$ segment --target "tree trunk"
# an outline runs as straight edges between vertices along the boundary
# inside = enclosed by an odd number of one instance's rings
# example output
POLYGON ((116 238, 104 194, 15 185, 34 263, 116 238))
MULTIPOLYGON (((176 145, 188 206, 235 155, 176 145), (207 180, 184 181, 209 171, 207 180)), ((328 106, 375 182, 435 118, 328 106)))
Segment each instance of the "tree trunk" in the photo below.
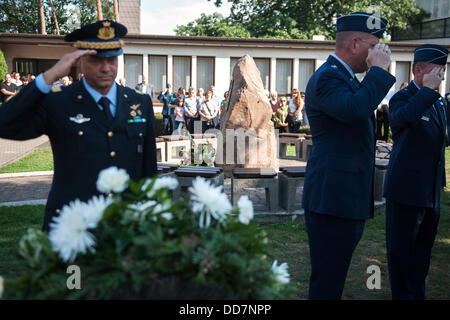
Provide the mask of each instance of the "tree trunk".
POLYGON ((60 31, 58 22, 54 6, 53 1, 54 0, 50 0, 50 3, 53 16, 55 23, 57 35, 60 35, 60 31))
POLYGON ((101 1, 102 0, 96 0, 97 12, 98 20, 103 20, 102 10, 101 1))
POLYGON ((47 34, 46 31, 45 13, 44 12, 44 2, 43 0, 39 0, 39 10, 41 25, 41 34, 47 34))
POLYGON ((119 22, 119 15, 118 0, 113 0, 114 12, 114 20, 117 22, 119 22))

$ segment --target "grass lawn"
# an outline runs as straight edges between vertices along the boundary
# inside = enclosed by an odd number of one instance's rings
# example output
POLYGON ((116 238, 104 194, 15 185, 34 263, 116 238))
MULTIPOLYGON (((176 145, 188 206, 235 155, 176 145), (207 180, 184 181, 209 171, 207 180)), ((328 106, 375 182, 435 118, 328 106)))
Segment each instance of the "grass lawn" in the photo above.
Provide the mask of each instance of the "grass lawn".
MULTIPOLYGON (((342 299, 355 300, 371 300, 390 299, 390 290, 387 269, 387 262, 385 244, 385 216, 382 212, 366 222, 363 236, 353 256, 342 299), (365 284, 369 276, 366 271, 370 265, 378 265, 381 270, 381 290, 368 290, 365 284)), ((307 297, 310 268, 309 251, 305 225, 290 222, 281 224, 265 224, 260 226, 268 233, 273 259, 288 263, 291 279, 298 289, 295 299, 306 299, 307 297)), ((19 240, 29 227, 41 228, 44 206, 23 206, 21 207, 0 207, 0 275, 8 278, 20 275, 23 270, 22 263, 16 255, 19 240)), ((448 268, 450 264, 450 189, 448 189, 443 196, 441 204, 441 214, 436 241, 433 248, 430 268, 427 279, 427 299, 450 300, 450 274, 448 268)), ((447 181, 450 181, 450 148, 446 152, 446 159, 447 181)))
POLYGON ((21 172, 44 171, 49 171, 53 170, 53 157, 52 153, 51 148, 46 148, 42 149, 38 149, 34 151, 26 156, 14 162, 4 166, 0 168, 0 173, 14 173, 21 172))

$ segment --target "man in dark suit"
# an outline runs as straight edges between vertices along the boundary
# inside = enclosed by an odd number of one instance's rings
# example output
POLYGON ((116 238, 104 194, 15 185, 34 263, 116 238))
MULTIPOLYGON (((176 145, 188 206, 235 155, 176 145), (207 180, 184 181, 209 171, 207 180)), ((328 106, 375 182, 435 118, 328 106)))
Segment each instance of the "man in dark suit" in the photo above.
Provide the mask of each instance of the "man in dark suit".
POLYGON ((385 180, 384 196, 387 200, 386 205, 386 241, 390 282, 393 299, 425 300, 425 280, 429 268, 431 251, 436 234, 440 213, 440 194, 445 184, 445 153, 447 126, 444 98, 436 91, 444 77, 447 60, 448 50, 442 46, 427 44, 415 49, 413 69, 414 79, 407 87, 394 95, 389 103, 389 118, 394 142, 385 180))
POLYGON ((313 75, 307 84, 305 107, 311 130, 313 145, 307 165, 303 194, 303 204, 310 248, 311 270, 309 290, 309 299, 340 299, 353 252, 361 237, 366 219, 373 217, 373 193, 375 150, 375 124, 374 111, 395 82, 395 78, 387 72, 390 62, 390 51, 387 45, 379 43, 387 23, 385 19, 361 12, 357 12, 349 15, 339 17, 337 21, 336 50, 313 75), (361 84, 354 74, 368 71, 361 84), (374 20, 375 24, 367 23, 374 20))
POLYGON ((0 137, 9 139, 20 140, 32 139, 44 134, 49 136, 53 152, 54 162, 54 177, 46 207, 43 229, 47 231, 52 218, 59 213, 62 207, 77 198, 84 201, 99 193, 96 188, 96 180, 100 171, 111 166, 125 169, 133 180, 154 176, 156 172, 156 154, 154 117, 151 98, 136 91, 116 84, 118 57, 122 52, 120 37, 124 36, 128 30, 122 25, 108 20, 102 20, 76 30, 65 37, 66 41, 75 42, 74 46, 81 49, 65 55, 50 69, 39 76, 0 108, 0 137), (65 87, 51 87, 52 83, 67 73, 76 62, 84 74, 82 80, 65 87))
POLYGON ((147 94, 151 96, 149 97, 153 97, 154 95, 154 86, 147 82, 145 75, 142 75, 142 82, 137 84, 135 88, 137 90, 144 94, 147 94))

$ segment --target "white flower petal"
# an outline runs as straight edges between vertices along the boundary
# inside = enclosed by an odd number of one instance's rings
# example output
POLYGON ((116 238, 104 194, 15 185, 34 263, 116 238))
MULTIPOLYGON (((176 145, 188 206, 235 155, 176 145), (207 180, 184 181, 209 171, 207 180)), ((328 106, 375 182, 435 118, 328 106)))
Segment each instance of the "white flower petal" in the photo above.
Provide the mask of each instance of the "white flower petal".
POLYGON ((277 260, 273 261, 272 270, 273 271, 276 277, 277 281, 281 283, 282 284, 286 284, 290 282, 290 276, 288 272, 288 266, 286 262, 278 266, 277 264, 277 260))
POLYGON ((241 196, 237 203, 237 205, 239 209, 239 215, 238 217, 240 222, 247 225, 253 218, 254 214, 253 205, 251 201, 249 199, 247 195, 243 195, 245 196, 241 196))
POLYGON ((222 186, 214 186, 212 183, 201 177, 197 177, 193 182, 189 190, 192 194, 191 200, 193 201, 192 208, 193 212, 204 212, 206 216, 200 216, 200 227, 210 226, 211 216, 220 222, 224 221, 227 215, 232 209, 231 203, 226 195, 222 191, 222 186))
POLYGON ((87 204, 77 199, 62 208, 60 215, 54 218, 52 223, 50 225, 49 239, 52 245, 53 250, 58 253, 62 260, 66 262, 75 260, 76 256, 80 253, 86 253, 87 250, 94 252, 95 251, 93 247, 95 244, 94 237, 88 230, 89 226, 84 213, 88 208, 87 204))
MULTIPOLYGON (((170 177, 159 177, 161 178, 157 178, 153 185, 151 189, 147 194, 147 197, 151 198, 159 190, 165 188, 171 190, 175 190, 178 186, 178 181, 176 178, 170 177)), ((144 190, 148 187, 148 183, 150 183, 150 181, 149 181, 143 186, 142 190, 144 190)))
POLYGON ((108 193, 113 192, 118 193, 123 192, 127 187, 130 178, 125 169, 120 169, 114 166, 105 169, 100 171, 96 185, 98 191, 104 193, 108 193))

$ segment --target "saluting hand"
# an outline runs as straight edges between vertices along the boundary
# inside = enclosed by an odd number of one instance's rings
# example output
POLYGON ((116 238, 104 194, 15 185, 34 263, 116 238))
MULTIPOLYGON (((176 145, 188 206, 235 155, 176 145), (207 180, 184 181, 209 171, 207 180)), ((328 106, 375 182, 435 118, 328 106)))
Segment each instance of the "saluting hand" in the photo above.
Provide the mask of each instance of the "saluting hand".
POLYGON ((423 76, 423 86, 426 87, 430 88, 434 90, 438 89, 439 85, 443 81, 444 77, 444 73, 442 68, 438 67, 434 67, 431 71, 423 76))
POLYGON ((44 78, 45 82, 49 85, 53 83, 60 78, 70 73, 71 68, 81 56, 88 55, 93 55, 98 52, 95 50, 76 50, 76 51, 66 54, 50 69, 43 73, 44 78))
POLYGON ((391 52, 389 46, 383 43, 379 43, 374 46, 374 47, 369 49, 369 51, 368 55, 366 59, 366 62, 369 68, 373 66, 376 66, 388 71, 389 66, 391 61, 391 52))

